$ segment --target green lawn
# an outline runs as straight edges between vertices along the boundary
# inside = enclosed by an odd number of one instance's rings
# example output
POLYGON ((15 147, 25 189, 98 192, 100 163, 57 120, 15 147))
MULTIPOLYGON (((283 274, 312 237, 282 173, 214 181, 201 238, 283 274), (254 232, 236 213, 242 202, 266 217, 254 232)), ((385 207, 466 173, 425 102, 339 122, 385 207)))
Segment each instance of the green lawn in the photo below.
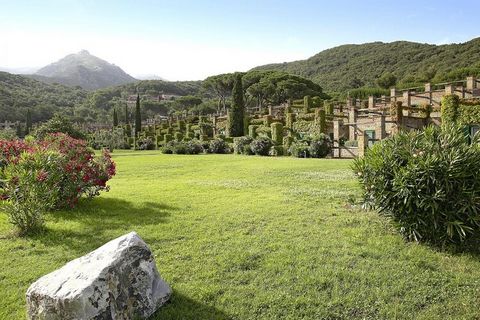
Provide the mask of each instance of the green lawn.
POLYGON ((92 201, 85 201, 74 211, 56 212, 47 216, 47 232, 31 238, 13 238, 5 215, 0 213, 0 319, 21 319, 25 317, 25 291, 31 283, 41 276, 121 235, 136 230, 154 252, 160 274, 175 289, 171 302, 159 311, 154 319, 394 319, 480 319, 480 258, 473 255, 456 255, 439 252, 427 246, 404 242, 388 221, 374 213, 350 209, 345 206, 348 196, 359 192, 356 182, 350 171, 350 161, 213 155, 189 156, 163 155, 155 151, 113 153, 119 173, 111 182, 111 191, 92 201))

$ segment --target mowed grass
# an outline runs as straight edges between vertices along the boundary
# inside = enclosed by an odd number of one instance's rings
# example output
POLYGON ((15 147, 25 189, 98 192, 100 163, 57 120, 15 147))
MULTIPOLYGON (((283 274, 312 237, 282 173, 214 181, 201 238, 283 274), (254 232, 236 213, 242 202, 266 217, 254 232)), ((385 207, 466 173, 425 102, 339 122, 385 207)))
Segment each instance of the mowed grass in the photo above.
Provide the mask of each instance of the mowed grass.
POLYGON ((306 159, 250 157, 226 155, 178 156, 147 152, 114 152, 118 175, 111 181, 111 191, 91 201, 85 201, 75 210, 48 214, 45 233, 28 238, 13 237, 5 214, 0 213, 0 319, 25 319, 25 292, 30 284, 43 275, 121 235, 134 230, 145 240, 155 254, 157 265, 162 276, 174 289, 172 300, 155 315, 154 319, 453 319, 480 319, 480 262, 478 256, 448 254, 423 245, 404 242, 389 222, 375 213, 351 209, 345 206, 349 195, 358 195, 359 191, 348 161, 306 159))

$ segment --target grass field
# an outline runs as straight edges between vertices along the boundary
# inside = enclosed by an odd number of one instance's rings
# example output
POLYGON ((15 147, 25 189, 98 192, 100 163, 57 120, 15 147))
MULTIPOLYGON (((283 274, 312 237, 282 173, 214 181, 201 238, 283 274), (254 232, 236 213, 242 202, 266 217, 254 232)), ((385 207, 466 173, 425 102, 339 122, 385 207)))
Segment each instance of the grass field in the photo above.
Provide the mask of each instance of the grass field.
POLYGON ((175 289, 171 301, 156 314, 154 319, 452 319, 480 319, 480 260, 478 256, 442 253, 426 246, 404 242, 388 221, 374 213, 351 209, 345 206, 348 197, 359 192, 348 161, 215 155, 187 156, 163 155, 155 151, 141 152, 114 152, 118 173, 111 183, 111 191, 92 201, 85 201, 74 211, 56 212, 47 216, 47 228, 44 233, 30 238, 15 238, 4 214, 0 212, 0 319, 25 319, 25 291, 31 283, 41 276, 125 233, 135 229, 155 253, 158 268, 162 276, 175 289))

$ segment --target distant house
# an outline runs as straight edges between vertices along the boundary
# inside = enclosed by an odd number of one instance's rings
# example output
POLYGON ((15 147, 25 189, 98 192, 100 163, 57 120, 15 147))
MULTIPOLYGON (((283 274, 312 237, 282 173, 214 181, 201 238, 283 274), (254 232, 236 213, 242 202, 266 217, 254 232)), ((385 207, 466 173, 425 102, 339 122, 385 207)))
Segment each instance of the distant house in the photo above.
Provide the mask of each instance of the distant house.
POLYGON ((180 97, 180 95, 170 94, 163 94, 159 97, 161 97, 161 100, 174 100, 179 97, 180 97))

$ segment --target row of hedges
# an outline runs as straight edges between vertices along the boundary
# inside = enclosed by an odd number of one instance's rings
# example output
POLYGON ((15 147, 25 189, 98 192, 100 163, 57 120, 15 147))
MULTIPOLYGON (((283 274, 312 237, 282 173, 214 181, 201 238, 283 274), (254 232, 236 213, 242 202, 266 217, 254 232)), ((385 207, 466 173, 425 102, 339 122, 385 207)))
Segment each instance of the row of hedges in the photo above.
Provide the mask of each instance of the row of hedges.
POLYGON ((159 149, 164 153, 167 154, 194 154, 209 153, 222 154, 231 153, 232 149, 228 142, 220 138, 218 138, 208 141, 191 140, 189 141, 179 141, 173 140, 167 143, 159 149))
POLYGON ((301 140, 297 140, 289 136, 283 138, 283 144, 281 145, 276 144, 273 140, 267 137, 259 137, 255 139, 248 136, 236 138, 234 140, 234 152, 237 154, 251 155, 272 156, 291 155, 295 157, 304 157, 323 158, 327 156, 331 153, 332 145, 330 138, 326 135, 320 134, 321 135, 309 136, 301 140))

